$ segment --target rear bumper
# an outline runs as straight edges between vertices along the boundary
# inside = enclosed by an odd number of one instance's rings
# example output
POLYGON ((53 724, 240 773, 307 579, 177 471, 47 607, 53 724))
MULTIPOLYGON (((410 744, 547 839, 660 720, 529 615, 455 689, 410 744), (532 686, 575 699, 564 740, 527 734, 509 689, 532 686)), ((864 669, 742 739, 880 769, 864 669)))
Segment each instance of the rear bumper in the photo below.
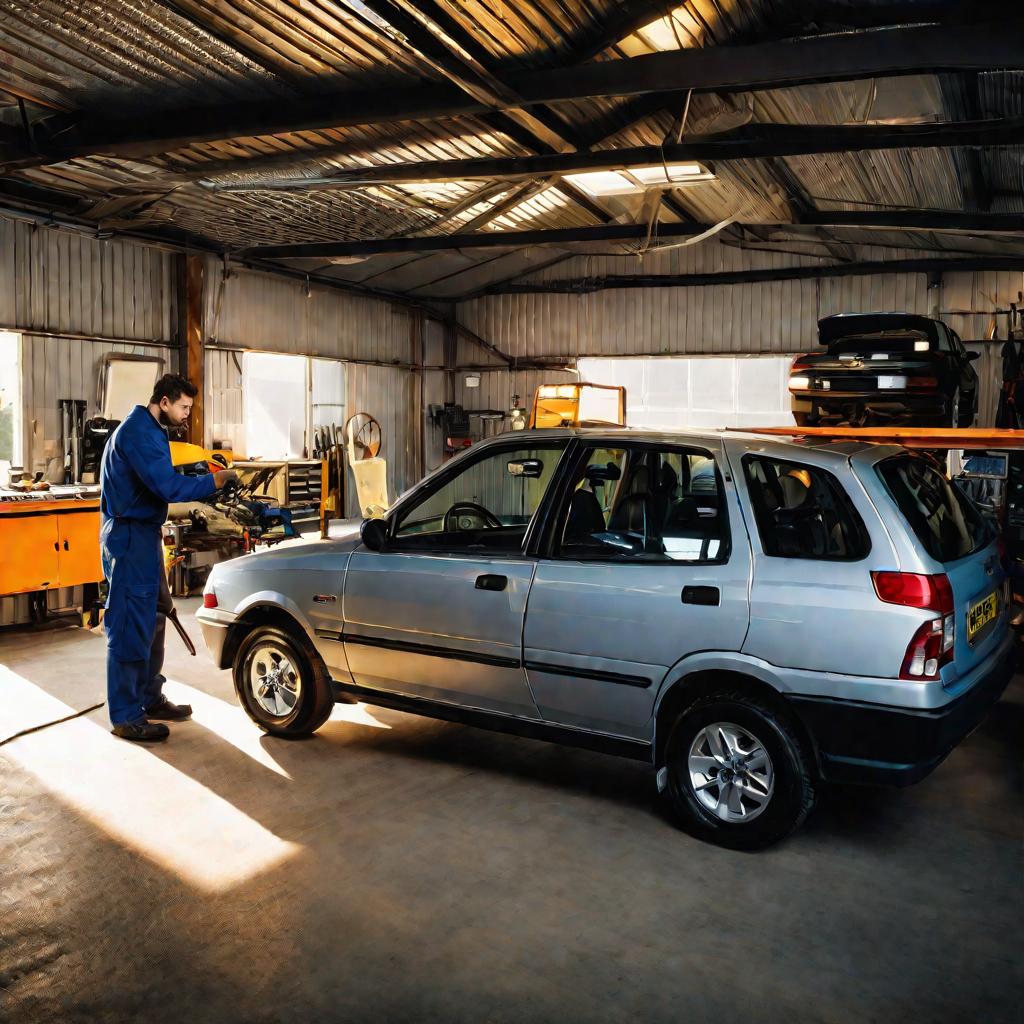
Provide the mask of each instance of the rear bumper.
POLYGON ((788 699, 815 742, 821 776, 827 781, 907 786, 923 779, 979 724, 993 704, 998 701, 1012 676, 1016 665, 1016 644, 1012 643, 998 655, 969 690, 943 707, 934 709, 912 709, 837 699, 787 694, 788 699))
POLYGON ((918 394, 902 391, 883 390, 859 392, 830 391, 792 393, 792 411, 810 413, 827 413, 832 409, 840 410, 854 406, 914 415, 944 415, 949 400, 945 394, 933 392, 918 394))

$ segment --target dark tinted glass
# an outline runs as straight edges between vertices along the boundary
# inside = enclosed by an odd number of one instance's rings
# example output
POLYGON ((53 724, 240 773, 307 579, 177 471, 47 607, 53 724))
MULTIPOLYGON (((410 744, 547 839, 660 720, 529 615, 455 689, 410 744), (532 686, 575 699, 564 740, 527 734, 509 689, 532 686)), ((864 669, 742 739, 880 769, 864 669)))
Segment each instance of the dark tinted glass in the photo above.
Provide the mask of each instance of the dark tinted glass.
POLYGON ((943 563, 959 559, 988 544, 992 538, 992 529, 971 501, 936 468, 922 457, 901 456, 881 463, 878 471, 897 506, 918 539, 933 558, 943 563))
POLYGON ((743 463, 764 552, 769 556, 826 560, 859 560, 869 553, 870 543, 862 520, 836 478, 825 470, 807 465, 761 457, 747 457, 743 463))

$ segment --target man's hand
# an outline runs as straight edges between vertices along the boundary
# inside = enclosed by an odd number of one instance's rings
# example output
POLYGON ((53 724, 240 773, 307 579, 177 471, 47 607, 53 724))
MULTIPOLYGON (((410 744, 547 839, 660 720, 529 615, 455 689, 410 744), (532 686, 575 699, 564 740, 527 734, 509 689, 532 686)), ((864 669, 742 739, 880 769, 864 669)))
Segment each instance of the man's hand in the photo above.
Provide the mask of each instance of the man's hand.
POLYGON ((239 480, 239 476, 237 472, 233 470, 222 470, 213 473, 216 488, 219 490, 223 489, 227 484, 233 482, 237 483, 239 480))

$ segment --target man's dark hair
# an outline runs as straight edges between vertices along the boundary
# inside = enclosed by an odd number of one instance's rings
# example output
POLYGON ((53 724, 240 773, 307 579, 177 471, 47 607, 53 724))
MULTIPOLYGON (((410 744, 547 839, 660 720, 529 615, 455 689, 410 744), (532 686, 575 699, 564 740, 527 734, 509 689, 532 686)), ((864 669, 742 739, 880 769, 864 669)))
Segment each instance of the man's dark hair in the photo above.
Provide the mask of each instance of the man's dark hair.
POLYGON ((150 399, 150 404, 158 405, 165 396, 173 405, 183 394, 191 398, 195 398, 199 389, 185 377, 175 374, 165 374, 155 383, 153 393, 150 399))

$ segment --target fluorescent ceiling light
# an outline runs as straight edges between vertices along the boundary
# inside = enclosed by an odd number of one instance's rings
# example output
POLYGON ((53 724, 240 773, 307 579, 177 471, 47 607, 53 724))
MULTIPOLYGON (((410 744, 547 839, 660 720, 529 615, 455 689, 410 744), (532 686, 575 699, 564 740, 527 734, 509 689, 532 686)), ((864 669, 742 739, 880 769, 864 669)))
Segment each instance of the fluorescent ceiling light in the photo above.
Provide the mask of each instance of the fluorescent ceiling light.
POLYGON ((678 183, 697 180, 709 180, 715 176, 699 163, 688 163, 686 164, 668 164, 667 169, 668 174, 666 177, 666 166, 662 164, 646 167, 629 168, 628 173, 642 182, 646 185, 660 185, 678 183))
POLYGON ((660 187, 675 186, 715 179, 714 174, 698 162, 681 164, 662 164, 625 168, 619 171, 597 171, 565 176, 568 180, 594 197, 634 194, 644 191, 647 187, 660 187))

